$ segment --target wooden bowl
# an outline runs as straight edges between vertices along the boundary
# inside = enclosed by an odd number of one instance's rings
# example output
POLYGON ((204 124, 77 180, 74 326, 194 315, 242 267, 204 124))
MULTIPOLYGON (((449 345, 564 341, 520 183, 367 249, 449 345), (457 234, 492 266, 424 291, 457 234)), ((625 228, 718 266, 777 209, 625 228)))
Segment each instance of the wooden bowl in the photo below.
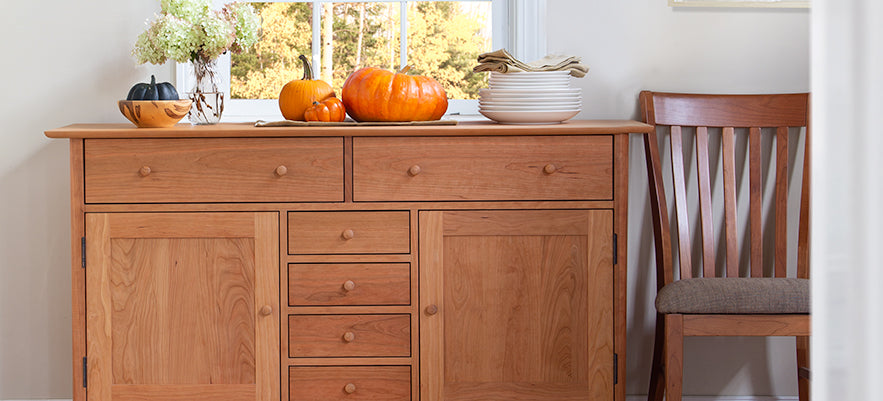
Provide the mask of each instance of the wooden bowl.
POLYGON ((171 127, 180 121, 190 110, 192 101, 188 99, 181 100, 144 101, 128 100, 120 100, 118 103, 120 110, 125 117, 140 128, 158 128, 171 127))

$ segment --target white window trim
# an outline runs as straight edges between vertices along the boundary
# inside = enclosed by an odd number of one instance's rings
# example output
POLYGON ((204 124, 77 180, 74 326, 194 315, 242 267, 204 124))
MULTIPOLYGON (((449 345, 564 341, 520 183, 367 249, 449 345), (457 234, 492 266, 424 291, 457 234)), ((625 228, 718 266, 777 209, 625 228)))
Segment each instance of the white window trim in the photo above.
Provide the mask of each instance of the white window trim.
MULTIPOLYGON (((524 61, 536 60, 546 55, 546 0, 490 0, 502 4, 493 8, 492 23, 494 41, 492 45, 493 50, 505 48, 515 57, 524 61)), ((222 116, 222 122, 252 122, 258 120, 274 121, 283 119, 278 107, 278 101, 274 99, 258 99, 254 100, 230 99, 230 72, 231 58, 229 54, 224 54, 217 59, 222 84, 220 90, 227 94, 226 107, 222 116)), ((478 114, 478 100, 451 99, 445 118, 468 119, 484 118, 478 114)), ((176 85, 180 92, 186 92, 193 86, 192 82, 193 78, 188 63, 176 63, 176 85)), ((330 2, 360 2, 369 0, 315 0, 319 3, 330 2)), ((213 0, 213 7, 218 9, 230 0, 213 0)), ((318 59, 320 46, 314 43, 312 59, 318 59)), ((403 41, 401 54, 406 54, 407 41, 403 41)), ((278 2, 302 2, 303 0, 283 0, 278 2)), ((406 33, 407 26, 403 24, 402 30, 406 33)), ((314 14, 320 12, 319 8, 314 8, 314 14)), ((314 15, 314 24, 320 23, 314 15)), ((372 0, 376 1, 400 1, 398 0, 372 0)))

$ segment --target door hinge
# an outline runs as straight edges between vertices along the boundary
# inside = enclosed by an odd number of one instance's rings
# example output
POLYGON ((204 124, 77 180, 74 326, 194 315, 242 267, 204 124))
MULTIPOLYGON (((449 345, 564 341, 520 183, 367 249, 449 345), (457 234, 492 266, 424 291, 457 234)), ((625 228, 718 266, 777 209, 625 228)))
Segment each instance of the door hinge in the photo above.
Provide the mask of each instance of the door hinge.
POLYGON ((85 237, 81 237, 81 264, 82 268, 86 268, 86 239, 85 237))
POLYGON ((618 238, 617 234, 613 234, 613 265, 616 265, 618 262, 618 238))
POLYGON ((82 386, 83 388, 87 388, 87 382, 88 384, 87 377, 87 368, 88 370, 87 362, 87 358, 83 356, 82 361, 82 386))
POLYGON ((618 384, 618 356, 615 352, 613 355, 613 371, 614 385, 618 384))

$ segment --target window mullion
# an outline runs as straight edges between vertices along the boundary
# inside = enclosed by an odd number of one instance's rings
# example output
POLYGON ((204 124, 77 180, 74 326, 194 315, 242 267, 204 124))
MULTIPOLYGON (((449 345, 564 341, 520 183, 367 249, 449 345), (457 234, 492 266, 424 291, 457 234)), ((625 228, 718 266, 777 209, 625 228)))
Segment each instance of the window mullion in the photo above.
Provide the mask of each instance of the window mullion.
POLYGON ((400 1, 400 64, 399 69, 403 68, 407 64, 408 42, 407 36, 408 28, 408 23, 407 16, 408 6, 407 1, 400 1))
POLYGON ((322 7, 323 2, 316 0, 312 2, 312 26, 311 30, 312 34, 312 62, 311 66, 312 70, 311 72, 314 79, 318 79, 320 72, 317 67, 320 63, 315 62, 321 59, 321 29, 322 7))

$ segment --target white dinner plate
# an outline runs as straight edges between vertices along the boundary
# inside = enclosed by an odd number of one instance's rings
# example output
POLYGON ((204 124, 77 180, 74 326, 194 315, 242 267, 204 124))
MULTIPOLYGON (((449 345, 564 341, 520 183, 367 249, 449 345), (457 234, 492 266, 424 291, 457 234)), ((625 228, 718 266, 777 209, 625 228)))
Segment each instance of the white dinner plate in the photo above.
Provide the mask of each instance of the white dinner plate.
POLYGON ((490 75, 492 77, 515 78, 532 77, 559 77, 570 76, 570 70, 566 71, 536 71, 538 72, 518 71, 502 73, 496 71, 492 71, 490 75))
POLYGON ((520 103, 527 103, 531 104, 549 102, 572 102, 581 101, 582 97, 580 96, 522 96, 518 97, 510 96, 481 96, 478 102, 497 102, 520 103))
POLYGON ((503 83, 490 83, 488 87, 490 89, 513 89, 524 88, 528 89, 543 88, 566 89, 573 88, 567 83, 554 84, 550 83, 525 83, 521 84, 503 83))
POLYGON ((538 106, 479 106, 479 110, 494 111, 524 111, 528 112, 537 111, 549 111, 553 112, 562 111, 577 111, 581 110, 581 105, 574 105, 570 106, 552 106, 548 107, 538 106))
POLYGON ((545 108, 558 107, 566 108, 568 107, 581 106, 581 101, 561 102, 557 101, 553 102, 540 102, 524 103, 502 102, 498 102, 480 101, 479 104, 482 107, 541 107, 545 108))
POLYGON ((516 97, 527 96, 542 96, 546 97, 573 96, 581 96, 581 88, 565 88, 567 89, 542 90, 508 89, 479 89, 479 96, 512 96, 516 97))
POLYGON ((501 84, 511 84, 515 85, 522 84, 543 84, 566 85, 570 85, 570 79, 557 79, 529 79, 509 80, 491 79, 488 81, 491 86, 501 84))
POLYGON ((537 112, 509 111, 494 111, 480 110, 481 114, 490 119, 505 124, 544 124, 559 123, 567 120, 577 115, 580 110, 572 111, 548 112, 541 111, 537 112))
POLYGON ((555 77, 545 78, 541 77, 529 78, 501 78, 491 77, 489 80, 490 83, 511 83, 515 84, 524 83, 559 83, 570 84, 570 77, 555 77))

